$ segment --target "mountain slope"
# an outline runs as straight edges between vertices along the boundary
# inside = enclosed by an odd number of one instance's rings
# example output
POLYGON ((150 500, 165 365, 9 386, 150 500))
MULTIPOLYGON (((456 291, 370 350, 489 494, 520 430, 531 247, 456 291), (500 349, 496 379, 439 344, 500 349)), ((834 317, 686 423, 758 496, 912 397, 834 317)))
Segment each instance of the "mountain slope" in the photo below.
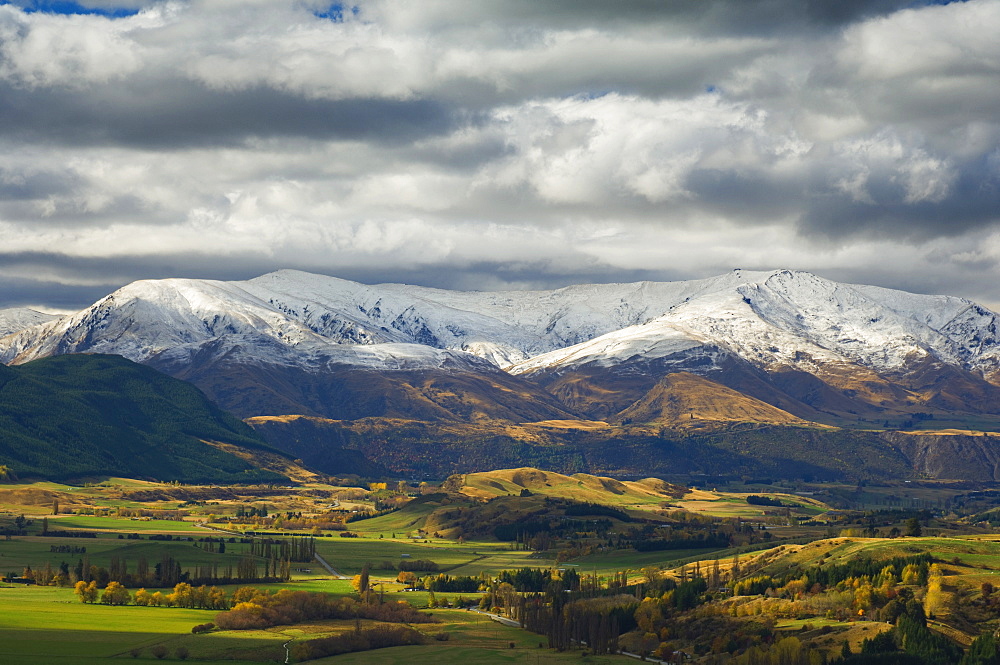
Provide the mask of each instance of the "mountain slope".
POLYGON ((805 421, 771 405, 688 372, 667 374, 639 400, 620 412, 614 419, 621 423, 654 423, 677 428, 695 427, 699 425, 732 422, 760 423, 786 425, 806 425, 805 421))
POLYGON ((0 338, 20 331, 35 325, 47 322, 58 318, 57 316, 43 313, 27 308, 12 308, 8 309, 0 309, 0 338))
POLYGON ((275 452, 244 424, 213 405, 194 387, 117 356, 70 355, 39 360, 17 367, 0 367, 0 464, 8 465, 19 477, 38 476, 55 479, 94 475, 112 475, 192 482, 275 482, 283 479, 282 475, 262 470, 236 456, 220 450, 204 441, 218 442, 247 450, 275 452))

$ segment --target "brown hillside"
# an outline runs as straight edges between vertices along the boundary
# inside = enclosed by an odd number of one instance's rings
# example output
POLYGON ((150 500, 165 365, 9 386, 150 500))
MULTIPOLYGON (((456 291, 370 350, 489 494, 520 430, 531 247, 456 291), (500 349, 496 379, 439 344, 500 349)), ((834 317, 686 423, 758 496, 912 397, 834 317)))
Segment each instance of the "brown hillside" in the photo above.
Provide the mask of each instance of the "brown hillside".
POLYGON ((707 422, 749 422, 786 425, 791 424, 804 424, 804 421, 787 412, 702 377, 686 372, 668 374, 640 399, 617 415, 614 420, 620 423, 655 423, 677 428, 700 426, 707 422))

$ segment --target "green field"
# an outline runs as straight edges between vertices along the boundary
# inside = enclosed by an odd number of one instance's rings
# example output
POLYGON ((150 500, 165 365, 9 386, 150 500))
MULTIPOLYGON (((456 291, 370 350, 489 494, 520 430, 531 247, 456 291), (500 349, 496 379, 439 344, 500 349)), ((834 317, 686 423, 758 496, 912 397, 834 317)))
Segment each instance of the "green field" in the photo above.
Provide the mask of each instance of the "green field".
MULTIPOLYGON (((147 532, 162 533, 182 533, 193 537, 218 536, 207 529, 200 527, 194 522, 167 520, 137 520, 108 516, 67 515, 56 517, 52 516, 48 518, 49 530, 92 530, 127 533, 147 532)), ((36 527, 40 530, 40 519, 36 519, 36 527)))
POLYGON ((504 555, 509 553, 505 546, 497 543, 471 543, 461 544, 451 541, 416 542, 412 541, 370 538, 325 538, 317 540, 317 551, 336 570, 349 575, 358 573, 367 562, 376 567, 380 562, 387 561, 397 566, 400 561, 421 559, 433 561, 450 574, 469 574, 455 572, 482 557, 497 554, 504 555))
MULTIPOLYGON (((126 606, 122 607, 80 604, 69 589, 31 587, 27 588, 0 588, 0 624, 4 636, 0 643, 0 661, 7 665, 49 664, 88 665, 107 662, 109 658, 132 660, 130 650, 141 649, 140 662, 156 662, 149 648, 162 643, 169 651, 168 660, 174 660, 177 647, 188 648, 191 660, 206 665, 236 665, 265 661, 284 661, 283 643, 338 633, 353 628, 353 622, 335 621, 283 626, 261 631, 220 631, 199 635, 190 634, 191 626, 213 620, 215 611, 126 606)), ((377 659, 382 664, 502 663, 629 662, 623 657, 580 658, 580 651, 559 654, 537 646, 545 641, 543 637, 499 624, 476 612, 438 609, 432 612, 442 623, 417 626, 426 634, 449 633, 448 641, 430 640, 427 645, 394 648, 311 661, 318 663, 370 663, 377 659)))
MULTIPOLYGON (((154 660, 147 648, 162 643, 172 650, 190 634, 191 626, 211 621, 215 612, 172 608, 122 607, 80 604, 71 590, 48 587, 24 588, 0 588, 0 622, 3 638, 0 642, 0 661, 8 665, 65 663, 69 665, 103 662, 112 657, 126 655, 132 648, 142 648, 148 660, 154 660)), ((223 642, 215 640, 220 645, 217 651, 221 654, 226 650, 223 642)), ((229 663, 249 661, 224 661, 229 663)))

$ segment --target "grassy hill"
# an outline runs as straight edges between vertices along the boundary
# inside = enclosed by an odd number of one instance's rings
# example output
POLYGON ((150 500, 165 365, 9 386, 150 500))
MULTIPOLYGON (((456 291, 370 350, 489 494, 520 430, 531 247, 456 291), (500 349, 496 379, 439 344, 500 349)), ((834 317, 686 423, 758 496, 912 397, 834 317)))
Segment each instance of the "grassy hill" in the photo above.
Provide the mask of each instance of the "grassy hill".
POLYGON ((524 490, 534 493, 586 502, 622 507, 627 506, 656 506, 668 501, 681 498, 688 492, 687 488, 653 478, 637 481, 619 481, 615 479, 580 473, 569 476, 554 472, 525 467, 521 468, 466 474, 462 478, 461 494, 486 499, 499 496, 520 494, 524 490))
POLYGON ((285 479, 282 474, 260 469, 258 465, 220 448, 231 446, 242 451, 277 453, 246 425, 214 405, 195 387, 115 355, 67 355, 43 359, 15 367, 0 366, 0 465, 6 465, 16 476, 54 479, 111 475, 191 482, 273 482, 285 479))
POLYGON ((688 372, 667 374, 644 396, 615 416, 613 421, 623 423, 655 423, 673 427, 688 428, 724 423, 761 423, 783 425, 805 425, 806 421, 771 405, 720 384, 688 372))

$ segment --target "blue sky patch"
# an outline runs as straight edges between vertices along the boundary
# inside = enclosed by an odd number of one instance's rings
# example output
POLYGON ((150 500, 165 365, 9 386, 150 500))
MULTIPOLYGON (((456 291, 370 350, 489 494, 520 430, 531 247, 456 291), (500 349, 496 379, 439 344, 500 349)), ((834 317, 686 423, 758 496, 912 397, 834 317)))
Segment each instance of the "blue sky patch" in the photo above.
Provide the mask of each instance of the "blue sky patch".
POLYGON ((313 12, 316 17, 340 23, 344 20, 345 11, 356 16, 359 12, 358 6, 346 6, 340 3, 330 4, 327 9, 313 12))
POLYGON ((59 0, 34 0, 22 1, 0 0, 0 5, 11 5, 16 6, 26 13, 44 13, 64 15, 96 15, 111 18, 122 18, 137 15, 140 9, 135 8, 91 7, 84 3, 59 0))

